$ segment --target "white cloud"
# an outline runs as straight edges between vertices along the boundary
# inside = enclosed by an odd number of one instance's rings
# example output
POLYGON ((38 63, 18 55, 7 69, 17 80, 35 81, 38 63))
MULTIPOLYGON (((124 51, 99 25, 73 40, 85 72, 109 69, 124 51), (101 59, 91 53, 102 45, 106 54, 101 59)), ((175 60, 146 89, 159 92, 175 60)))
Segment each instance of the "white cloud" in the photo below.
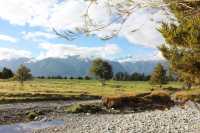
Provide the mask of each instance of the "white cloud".
POLYGON ((57 0, 0 0, 0 18, 7 20, 12 24, 22 25, 29 24, 33 26, 44 25, 46 25, 48 21, 49 14, 51 13, 50 10, 52 7, 53 6, 56 4, 57 0))
POLYGON ((17 42, 17 39, 14 37, 7 35, 0 34, 0 41, 8 41, 13 43, 17 42))
POLYGON ((41 32, 37 31, 39 32, 22 32, 23 36, 23 38, 27 40, 38 41, 42 41, 48 39, 54 39, 58 37, 58 36, 52 33, 45 32, 41 32))
POLYGON ((142 45, 146 47, 150 47, 155 48, 161 44, 165 43, 164 42, 164 39, 157 29, 158 28, 160 27, 160 22, 164 21, 167 22, 171 20, 169 19, 174 17, 171 14, 170 17, 166 13, 166 12, 160 9, 144 8, 134 11, 136 12, 132 14, 123 27, 121 34, 121 36, 123 36, 129 40, 131 42, 135 44, 142 45))
POLYGON ((163 57, 161 52, 159 51, 155 51, 150 53, 149 52, 147 53, 143 53, 135 55, 130 55, 126 57, 118 59, 116 59, 120 62, 129 62, 144 61, 152 61, 161 60, 165 60, 164 57, 163 57))
POLYGON ((21 50, 6 48, 0 48, 0 60, 7 59, 7 60, 11 59, 24 58, 31 58, 32 56, 32 55, 29 51, 21 50))
POLYGON ((68 56, 80 55, 82 57, 97 57, 108 58, 112 58, 112 56, 117 54, 120 52, 120 48, 117 45, 113 44, 109 44, 99 47, 82 47, 74 45, 60 44, 59 44, 41 43, 40 46, 44 51, 40 53, 40 57, 39 55, 38 59, 50 58, 48 57, 57 58, 64 58, 68 56))
MULTIPOLYGON (((38 26, 50 29, 55 28, 59 30, 64 30, 66 29, 73 30, 84 26, 84 21, 83 16, 88 6, 88 2, 84 0, 67 0, 60 2, 57 0, 0 0, 0 18, 8 21, 13 24, 22 25, 28 24, 31 26, 38 26)), ((156 29, 159 25, 158 22, 163 21, 168 21, 167 17, 169 16, 163 10, 159 9, 154 9, 145 7, 138 9, 134 10, 133 14, 127 21, 123 27, 120 35, 126 38, 132 43, 140 45, 147 47, 154 47, 154 48, 164 42, 164 41, 161 35, 156 29), (140 28, 135 32, 131 32, 132 30, 140 28)), ((105 0, 99 0, 97 5, 94 5, 90 8, 89 13, 90 17, 95 20, 96 24, 107 24, 113 19, 112 15, 108 13, 108 8, 104 5, 105 0)), ((120 27, 117 23, 109 27, 103 31, 94 33, 101 37, 105 34, 108 35, 112 34, 109 32, 116 28, 120 27)), ((135 1, 144 3, 149 0, 137 0, 135 1)), ((126 0, 112 0, 118 3, 126 0)))
POLYGON ((51 26, 52 27, 58 29, 58 30, 63 29, 68 29, 73 30, 77 27, 82 27, 83 25, 83 17, 85 10, 87 6, 86 2, 85 2, 82 0, 68 0, 66 1, 61 2, 63 3, 56 4, 54 8, 52 8, 52 13, 49 18, 49 22, 51 26))

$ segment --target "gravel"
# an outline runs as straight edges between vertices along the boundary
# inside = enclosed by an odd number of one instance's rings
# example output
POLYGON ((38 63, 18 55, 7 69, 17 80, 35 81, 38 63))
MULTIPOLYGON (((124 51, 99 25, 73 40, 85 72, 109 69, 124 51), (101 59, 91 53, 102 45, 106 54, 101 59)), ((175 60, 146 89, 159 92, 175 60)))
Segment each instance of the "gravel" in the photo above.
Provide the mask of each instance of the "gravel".
POLYGON ((200 113, 198 109, 194 107, 193 103, 189 103, 184 106, 184 108, 176 106, 168 110, 160 111, 162 110, 147 111, 139 113, 123 114, 89 114, 63 114, 56 116, 52 117, 52 119, 59 119, 64 120, 65 124, 63 126, 46 128, 47 129, 42 129, 34 131, 34 133, 200 133, 200 113))

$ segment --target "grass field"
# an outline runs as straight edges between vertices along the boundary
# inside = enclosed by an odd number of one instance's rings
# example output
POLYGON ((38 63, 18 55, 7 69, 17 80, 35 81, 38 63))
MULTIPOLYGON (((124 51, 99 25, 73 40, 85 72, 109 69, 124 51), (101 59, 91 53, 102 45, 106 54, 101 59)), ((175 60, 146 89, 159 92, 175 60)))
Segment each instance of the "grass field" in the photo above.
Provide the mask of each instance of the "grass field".
MULTIPOLYGON (((65 99, 71 99, 75 98, 78 99, 84 96, 90 97, 95 96, 100 96, 127 95, 131 95, 137 93, 145 92, 150 91, 153 87, 147 82, 136 82, 130 81, 132 82, 124 81, 111 81, 107 82, 107 85, 102 87, 98 81, 94 80, 64 80, 58 79, 60 80, 50 79, 34 79, 36 80, 25 82, 25 83, 23 87, 17 82, 13 81, 5 81, 1 80, 0 83, 0 101, 1 103, 8 102, 23 101, 44 100, 65 99)), ((173 82, 175 83, 170 83, 166 85, 163 86, 165 87, 169 87, 169 86, 178 88, 181 87, 181 83, 173 82)))

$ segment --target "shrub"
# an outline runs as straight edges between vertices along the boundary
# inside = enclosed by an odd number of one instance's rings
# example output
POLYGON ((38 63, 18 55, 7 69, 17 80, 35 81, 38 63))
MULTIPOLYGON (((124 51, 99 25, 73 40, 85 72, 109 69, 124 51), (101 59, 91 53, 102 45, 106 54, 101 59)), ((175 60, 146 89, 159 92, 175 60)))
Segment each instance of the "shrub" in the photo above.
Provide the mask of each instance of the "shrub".
POLYGON ((84 78, 85 80, 89 80, 92 79, 88 76, 85 76, 84 78))
POLYGON ((34 112, 30 112, 27 114, 27 118, 30 120, 34 120, 34 119, 38 114, 34 112))
POLYGON ((162 84, 166 84, 167 82, 166 71, 163 66, 162 64, 158 64, 154 69, 153 73, 151 75, 150 79, 150 83, 154 85, 158 85, 162 86, 162 84))
POLYGON ((80 80, 83 80, 83 77, 79 77, 76 79, 80 80))
POLYGON ((71 80, 75 79, 73 78, 75 77, 70 77, 71 80))

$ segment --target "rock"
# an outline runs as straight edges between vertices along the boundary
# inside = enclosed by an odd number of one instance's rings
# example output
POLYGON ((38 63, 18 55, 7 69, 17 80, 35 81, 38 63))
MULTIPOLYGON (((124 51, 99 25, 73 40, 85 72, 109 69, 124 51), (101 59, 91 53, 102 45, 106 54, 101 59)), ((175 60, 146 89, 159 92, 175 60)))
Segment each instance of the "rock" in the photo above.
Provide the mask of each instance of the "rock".
MULTIPOLYGON (((196 108, 190 107, 183 109, 179 106, 175 106, 171 108, 163 110, 159 110, 147 111, 138 113, 124 114, 104 114, 90 115, 86 114, 87 116, 79 114, 64 114, 60 116, 65 122, 65 126, 61 129, 60 128, 56 128, 59 129, 59 133, 77 133, 81 132, 86 133, 92 133, 96 132, 101 133, 143 133, 149 132, 154 133, 170 133, 168 132, 175 133, 199 133, 200 129, 200 113, 196 108)), ((56 132, 55 127, 53 128, 49 128, 37 131, 37 133, 52 133, 56 132)))
POLYGON ((86 113, 87 116, 91 115, 91 113, 86 113))
POLYGON ((53 130, 56 132, 59 130, 56 128, 53 130))

